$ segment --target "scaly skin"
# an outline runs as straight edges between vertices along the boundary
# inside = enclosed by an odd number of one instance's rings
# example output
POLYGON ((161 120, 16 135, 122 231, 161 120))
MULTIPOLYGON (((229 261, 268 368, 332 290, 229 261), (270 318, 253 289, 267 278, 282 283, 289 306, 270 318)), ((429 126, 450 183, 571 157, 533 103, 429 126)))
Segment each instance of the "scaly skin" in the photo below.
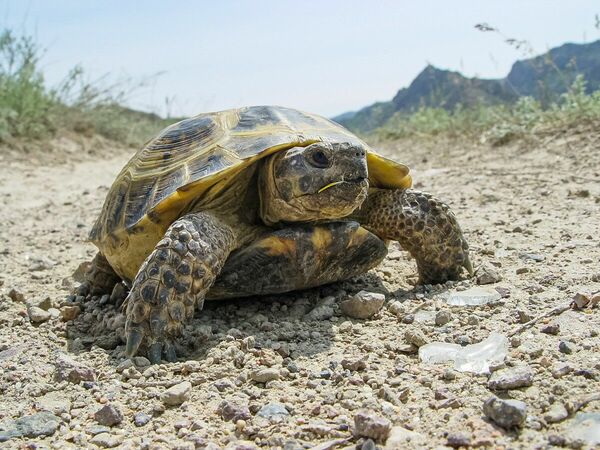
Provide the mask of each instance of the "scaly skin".
POLYGON ((140 268, 133 282, 131 290, 126 300, 126 328, 127 342, 126 353, 130 356, 135 355, 141 345, 146 348, 148 359, 154 363, 159 363, 163 355, 167 361, 175 361, 176 355, 171 339, 180 334, 185 322, 193 316, 196 307, 201 308, 207 291, 212 285, 229 254, 235 246, 235 236, 230 227, 209 213, 195 213, 186 215, 173 223, 140 268))
POLYGON ((170 362, 177 359, 172 340, 181 333, 184 323, 192 317, 196 308, 200 309, 208 292, 218 275, 222 275, 211 294, 217 297, 264 294, 300 289, 340 280, 366 272, 384 257, 386 250, 383 240, 396 240, 416 258, 421 283, 437 283, 460 278, 463 267, 472 272, 467 245, 456 219, 448 206, 428 194, 410 190, 380 190, 371 193, 359 211, 352 216, 365 228, 360 228, 357 223, 345 221, 325 224, 291 226, 264 234, 232 254, 225 268, 226 262, 238 243, 233 228, 210 213, 202 212, 189 214, 175 221, 140 268, 126 302, 127 355, 133 356, 141 345, 152 363, 159 363, 163 357, 170 362))
POLYGON ((281 293, 318 286, 346 279, 363 274, 380 263, 387 255, 387 247, 382 240, 353 221, 341 221, 314 225, 289 225, 285 228, 264 233, 254 241, 232 253, 208 294, 209 299, 229 298, 268 294, 281 293))
POLYGON ((435 284, 458 279, 464 267, 472 274, 473 269, 469 258, 468 245, 453 213, 447 205, 429 194, 413 190, 388 189, 372 192, 356 215, 362 225, 383 239, 395 240, 416 259, 421 284, 435 284))
POLYGON ((97 253, 91 263, 90 267, 84 276, 90 285, 90 294, 95 295, 110 294, 116 284, 120 282, 121 278, 117 275, 106 259, 101 253, 97 253))

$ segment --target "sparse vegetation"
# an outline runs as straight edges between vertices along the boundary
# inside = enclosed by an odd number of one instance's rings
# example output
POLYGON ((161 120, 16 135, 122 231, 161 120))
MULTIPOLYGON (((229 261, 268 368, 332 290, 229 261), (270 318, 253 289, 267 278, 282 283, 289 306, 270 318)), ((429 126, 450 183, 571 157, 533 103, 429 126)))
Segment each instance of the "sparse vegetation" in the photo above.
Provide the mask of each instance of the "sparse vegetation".
MULTIPOLYGON (((74 67, 57 86, 48 86, 39 65, 45 53, 32 36, 15 34, 11 29, 4 29, 0 34, 0 142, 17 138, 38 139, 52 136, 62 130, 66 130, 89 136, 96 134, 130 145, 138 146, 176 119, 163 119, 157 115, 133 110, 123 106, 132 93, 144 86, 144 82, 134 83, 129 79, 108 83, 107 76, 93 82, 88 80, 81 66, 74 67)), ((384 140, 418 136, 425 137, 440 135, 481 137, 494 145, 500 145, 518 137, 524 137, 546 127, 565 126, 579 121, 600 119, 600 91, 591 92, 582 75, 569 72, 566 77, 551 59, 553 70, 561 80, 574 79, 567 92, 549 101, 531 96, 520 96, 517 101, 494 104, 476 101, 469 107, 458 105, 451 109, 424 104, 416 110, 394 112, 390 102, 373 105, 368 116, 358 114, 353 118, 346 119, 351 129, 362 130, 371 137, 384 140)), ((529 55, 534 53, 527 42, 508 38, 488 24, 479 24, 475 27, 482 31, 499 33, 508 44, 529 55)), ((569 69, 576 69, 576 64, 568 64, 569 69)))
POLYGON ((4 29, 0 34, 0 142, 16 138, 38 139, 51 136, 63 129, 89 135, 96 133, 111 139, 120 141, 126 144, 139 145, 173 120, 164 120, 156 115, 132 110, 123 106, 127 97, 144 83, 133 83, 129 80, 122 80, 109 84, 105 78, 91 82, 87 81, 83 69, 76 65, 58 86, 48 86, 39 65, 45 52, 31 36, 15 34, 12 30, 4 29))
POLYGON ((454 136, 462 136, 469 135, 475 137, 482 136, 494 145, 502 144, 516 137, 523 137, 528 134, 547 127, 562 127, 582 121, 600 119, 600 90, 586 95, 585 82, 582 76, 578 76, 568 91, 557 101, 544 108, 540 102, 531 97, 522 97, 513 105, 484 106, 475 108, 464 108, 458 107, 451 111, 440 108, 421 108, 411 114, 395 113, 384 125, 373 132, 376 137, 384 139, 393 139, 412 136, 432 136, 443 134, 454 136))
MULTIPOLYGON (((464 109, 460 104, 452 110, 436 107, 422 107, 411 113, 396 112, 381 126, 374 130, 373 135, 381 139, 394 139, 412 136, 432 136, 439 135, 480 137, 493 145, 501 145, 515 138, 528 136, 539 130, 549 128, 564 128, 583 121, 600 120, 600 91, 597 86, 597 79, 590 89, 574 58, 559 54, 565 46, 550 51, 540 57, 532 57, 535 53, 529 41, 512 38, 505 35, 497 28, 485 23, 474 25, 479 31, 496 33, 509 45, 530 59, 516 64, 529 65, 538 74, 538 78, 533 77, 530 82, 529 92, 537 96, 522 95, 513 103, 474 106, 464 109), (560 62, 561 68, 550 55, 554 52, 554 57, 560 62), (556 94, 564 90, 564 94, 556 94)), ((590 64, 590 60, 598 56, 583 55, 588 67, 595 67, 594 63, 590 64)), ((596 14, 596 28, 599 28, 599 20, 596 14)), ((506 82, 510 84, 510 74, 506 82)))

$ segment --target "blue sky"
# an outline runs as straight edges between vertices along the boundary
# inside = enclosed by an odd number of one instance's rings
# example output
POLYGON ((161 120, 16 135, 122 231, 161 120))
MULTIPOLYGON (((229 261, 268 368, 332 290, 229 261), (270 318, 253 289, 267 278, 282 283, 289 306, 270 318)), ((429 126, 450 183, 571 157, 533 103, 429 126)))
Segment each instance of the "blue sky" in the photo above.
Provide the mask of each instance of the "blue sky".
POLYGON ((170 99, 172 115, 192 115, 200 112, 256 104, 279 104, 331 116, 365 106, 375 101, 391 99, 398 89, 407 85, 429 63, 442 68, 460 71, 469 76, 496 78, 505 76, 514 61, 524 55, 502 42, 501 36, 475 31, 475 23, 487 22, 501 29, 509 37, 528 40, 537 53, 566 42, 589 42, 600 38, 600 31, 594 27, 594 15, 600 12, 600 2, 583 0, 422 1, 348 0, 165 1, 89 0, 0 0, 0 22, 16 30, 32 33, 47 50, 43 63, 48 83, 58 83, 75 64, 81 64, 92 80, 109 73, 114 79, 127 76, 136 80, 151 79, 150 83, 132 94, 129 100, 131 106, 166 114, 165 99, 170 99))

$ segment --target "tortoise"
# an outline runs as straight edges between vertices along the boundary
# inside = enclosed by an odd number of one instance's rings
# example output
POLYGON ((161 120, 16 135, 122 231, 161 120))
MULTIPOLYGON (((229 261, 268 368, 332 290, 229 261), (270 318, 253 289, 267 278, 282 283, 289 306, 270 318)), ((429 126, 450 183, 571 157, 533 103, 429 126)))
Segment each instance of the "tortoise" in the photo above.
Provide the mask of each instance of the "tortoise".
POLYGON ((152 363, 177 359, 174 340, 205 299, 219 299, 281 293, 328 284, 362 274, 379 264, 386 257, 388 241, 395 240, 416 259, 420 283, 438 283, 459 278, 464 267, 472 274, 467 243, 451 209, 429 194, 410 189, 412 182, 408 167, 374 152, 366 143, 340 125, 317 115, 277 106, 255 106, 197 115, 167 127, 133 156, 115 179, 89 237, 99 250, 87 275, 94 292, 108 292, 121 280, 131 287, 124 304, 126 319, 126 353, 131 357, 143 349, 152 363))

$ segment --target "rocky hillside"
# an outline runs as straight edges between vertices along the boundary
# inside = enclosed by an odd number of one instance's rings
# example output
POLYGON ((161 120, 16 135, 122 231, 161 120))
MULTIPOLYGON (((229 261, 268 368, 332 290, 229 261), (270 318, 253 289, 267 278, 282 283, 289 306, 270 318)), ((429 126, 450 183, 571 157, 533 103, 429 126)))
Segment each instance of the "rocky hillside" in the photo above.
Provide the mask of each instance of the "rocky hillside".
POLYGON ((494 80, 468 78, 457 72, 444 70, 428 65, 413 81, 407 88, 401 88, 391 101, 375 103, 358 111, 342 114, 332 119, 354 131, 367 132, 381 126, 393 115, 398 112, 410 112, 421 107, 440 107, 452 111, 458 104, 467 107, 514 102, 520 96, 532 96, 544 103, 554 100, 568 89, 578 74, 582 74, 586 79, 588 93, 600 89, 600 40, 589 44, 566 44, 550 50, 544 54, 530 59, 517 61, 506 78, 494 80))

